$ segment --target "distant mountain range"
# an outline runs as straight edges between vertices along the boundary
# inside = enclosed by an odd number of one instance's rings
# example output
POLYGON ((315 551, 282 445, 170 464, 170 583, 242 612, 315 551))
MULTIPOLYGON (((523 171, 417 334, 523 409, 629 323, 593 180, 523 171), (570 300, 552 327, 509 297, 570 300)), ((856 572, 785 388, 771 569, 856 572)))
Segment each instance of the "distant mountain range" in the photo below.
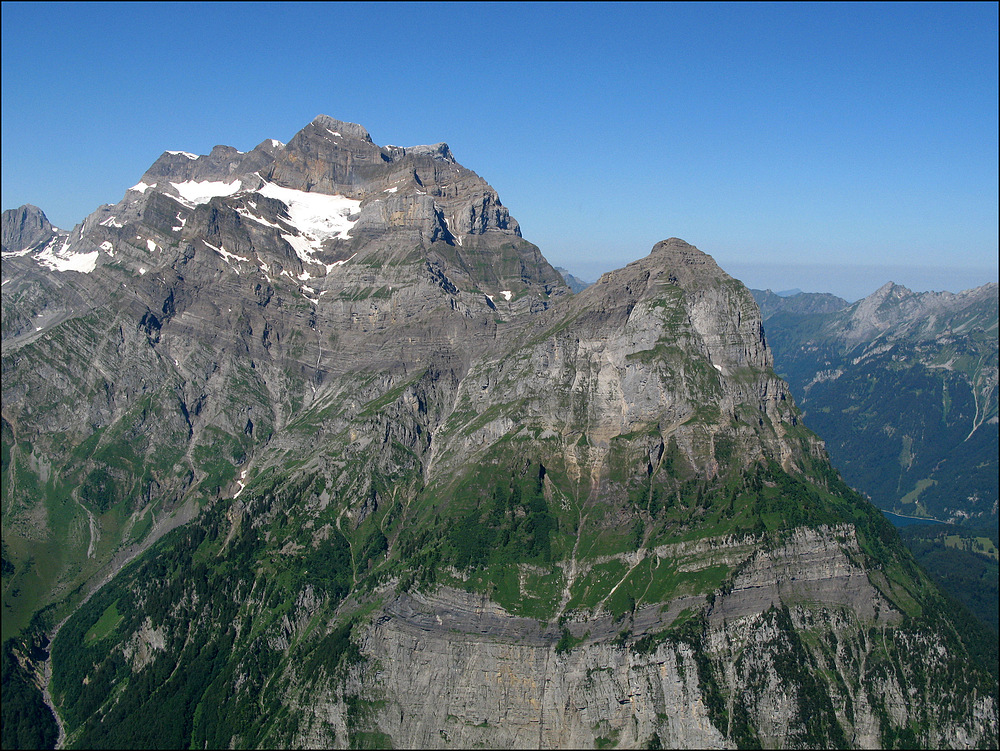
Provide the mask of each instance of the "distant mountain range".
POLYGON ((792 294, 771 292, 771 290, 751 290, 754 297, 760 307, 762 315, 765 321, 769 320, 774 314, 781 311, 794 314, 811 314, 836 312, 848 307, 849 303, 838 296, 827 293, 803 293, 799 292, 792 294))
POLYGON ((851 305, 833 295, 808 293, 782 298, 768 291, 752 291, 762 311, 769 344, 775 353, 776 370, 787 379, 808 425, 823 437, 832 460, 850 483, 870 496, 878 506, 898 513, 982 525, 998 525, 998 295, 996 282, 956 294, 944 292, 917 293, 889 282, 873 294, 851 305))

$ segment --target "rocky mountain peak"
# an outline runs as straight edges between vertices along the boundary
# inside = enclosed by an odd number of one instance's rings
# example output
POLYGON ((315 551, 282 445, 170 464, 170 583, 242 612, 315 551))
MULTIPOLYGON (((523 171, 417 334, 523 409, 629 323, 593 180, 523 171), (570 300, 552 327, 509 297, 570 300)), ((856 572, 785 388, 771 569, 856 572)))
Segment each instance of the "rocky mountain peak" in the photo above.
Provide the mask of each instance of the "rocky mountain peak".
POLYGON ((790 295, 778 294, 769 289, 767 290, 750 290, 761 309, 762 318, 766 321, 779 312, 791 314, 821 314, 837 312, 849 306, 848 301, 830 293, 818 293, 800 292, 790 295))
POLYGON ((900 301, 912 297, 913 293, 906 288, 889 281, 869 296, 859 301, 855 305, 851 316, 854 327, 860 331, 868 332, 872 330, 884 328, 890 321, 898 317, 900 301))
POLYGON ((868 298, 872 304, 883 304, 887 302, 897 301, 915 294, 909 288, 889 280, 868 298))
POLYGON ((265 145, 270 142, 264 142, 253 150, 245 153, 226 145, 215 145, 208 155, 198 155, 183 151, 165 151, 143 175, 140 183, 151 187, 156 186, 167 191, 167 183, 202 182, 220 182, 229 183, 256 173, 272 163, 277 149, 265 145))
POLYGON ((359 124, 342 121, 323 114, 320 114, 313 119, 306 128, 323 129, 329 130, 341 137, 347 137, 360 140, 369 143, 373 143, 372 139, 368 131, 364 127, 359 124))
POLYGON ((715 263, 713 258, 696 247, 678 238, 671 238, 655 244, 648 255, 630 263, 623 268, 603 274, 597 283, 580 292, 581 305, 589 305, 594 298, 602 298, 601 308, 618 309, 625 315, 638 302, 645 299, 654 300, 663 296, 665 289, 671 288, 692 299, 702 297, 706 290, 734 280, 715 263))
MULTIPOLYGON (((768 395, 759 404, 754 401, 753 412, 765 415, 775 424, 792 422, 786 387, 770 372, 773 362, 764 338, 760 311, 748 290, 718 267, 712 257, 677 237, 657 243, 648 255, 616 271, 604 274, 598 282, 577 294, 571 303, 579 315, 578 326, 595 342, 614 329, 626 332, 620 340, 603 344, 605 351, 618 349, 611 359, 629 360, 669 339, 678 359, 667 368, 686 368, 688 362, 699 361, 711 377, 709 389, 720 389, 715 395, 727 419, 749 401, 748 393, 768 395), (757 383, 748 391, 744 380, 751 371, 757 383)), ((698 404, 708 398, 704 392, 671 386, 651 402, 647 413, 630 407, 630 415, 644 415, 636 420, 653 419, 659 404, 698 404)), ((777 440, 767 449, 784 462, 792 457, 796 450, 777 440)), ((623 387, 628 405, 643 405, 649 397, 649 393, 630 393, 623 387)), ((623 433, 636 427, 607 421, 623 433)), ((683 422, 691 417, 689 412, 677 412, 676 421, 683 422)), ((714 472, 709 461, 705 471, 714 472)), ((698 452, 691 443, 691 456, 698 452)), ((588 434, 595 432, 592 424, 588 434)))
POLYGON ((897 295, 912 293, 909 289, 903 285, 900 285, 890 280, 881 286, 872 296, 886 297, 894 293, 897 295))
POLYGON ((54 229, 41 209, 31 204, 25 204, 18 208, 4 211, 2 215, 2 247, 4 253, 24 251, 37 248, 49 241, 54 233, 54 229))
POLYGON ((624 281, 630 287, 634 287, 636 279, 640 277, 645 280, 651 290, 662 284, 682 285, 690 294, 705 284, 732 279, 718 265, 713 258, 696 247, 679 238, 671 238, 656 243, 646 257, 630 263, 623 269, 606 274, 598 283, 620 283, 624 281))
POLYGON ((301 129, 287 144, 268 138, 247 153, 225 145, 214 146, 208 155, 176 150, 165 151, 116 204, 100 207, 62 243, 38 209, 31 207, 5 216, 5 257, 15 247, 29 265, 43 264, 54 271, 90 272, 110 262, 127 267, 137 275, 168 273, 175 263, 195 257, 215 274, 253 275, 271 285, 276 275, 298 280, 325 279, 305 285, 300 293, 316 304, 321 295, 332 301, 344 283, 355 284, 355 271, 345 263, 384 262, 390 254, 410 254, 422 247, 431 266, 460 288, 496 296, 505 292, 513 297, 530 288, 543 299, 566 292, 560 279, 534 247, 521 239, 518 225, 485 180, 457 163, 446 143, 403 148, 378 146, 362 126, 321 115, 301 129))
POLYGON ((839 336, 852 345, 868 340, 880 333, 893 329, 896 335, 932 339, 954 324, 968 327, 974 318, 987 326, 996 319, 996 285, 989 285, 957 294, 949 292, 914 292, 903 286, 890 282, 844 311, 845 325, 839 336))
POLYGON ((285 144, 275 139, 271 138, 272 139, 266 139, 259 144, 254 149, 254 151, 262 151, 266 153, 273 154, 285 147, 285 144))
POLYGON ((420 145, 409 147, 404 147, 402 151, 404 155, 423 156, 428 156, 435 159, 441 159, 448 162, 457 163, 447 143, 442 142, 437 144, 425 145, 420 145))
POLYGON ((698 250, 697 248, 684 240, 676 237, 672 237, 654 244, 651 253, 663 252, 673 250, 698 250))
POLYGON ((694 246, 679 238, 673 237, 658 243, 651 249, 650 258, 675 270, 686 270, 690 273, 713 276, 722 275, 728 277, 711 256, 694 246))

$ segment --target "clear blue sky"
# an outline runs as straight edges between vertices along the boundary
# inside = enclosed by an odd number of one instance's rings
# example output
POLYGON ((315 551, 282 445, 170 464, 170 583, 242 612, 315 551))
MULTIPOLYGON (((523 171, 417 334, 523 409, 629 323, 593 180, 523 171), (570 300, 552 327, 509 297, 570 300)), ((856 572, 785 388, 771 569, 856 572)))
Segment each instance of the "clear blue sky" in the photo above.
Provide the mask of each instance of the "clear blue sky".
POLYGON ((50 4, 2 3, 2 207, 35 203, 59 226, 69 228, 102 203, 115 203, 164 149, 205 153, 219 142, 247 150, 269 136, 285 141, 319 113, 363 124, 378 144, 409 145, 447 141, 459 161, 488 180, 548 260, 588 279, 646 254, 656 241, 676 235, 700 247, 749 286, 833 292, 855 300, 891 279, 915 289, 963 289, 998 279, 998 4, 476 4, 50 4))

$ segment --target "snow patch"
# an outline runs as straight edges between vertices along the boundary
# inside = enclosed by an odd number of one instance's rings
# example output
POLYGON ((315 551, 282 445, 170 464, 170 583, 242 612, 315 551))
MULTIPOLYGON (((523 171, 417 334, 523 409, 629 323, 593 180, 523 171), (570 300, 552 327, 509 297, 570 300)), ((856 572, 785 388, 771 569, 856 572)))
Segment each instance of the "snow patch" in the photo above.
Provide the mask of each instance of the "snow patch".
MULTIPOLYGON (((242 216, 269 227, 275 228, 280 230, 284 228, 257 215, 252 213, 247 209, 240 207, 235 210, 242 216)), ((250 203, 255 208, 257 207, 250 203)))
POLYGON ((500 294, 504 296, 505 300, 509 302, 511 300, 512 296, 512 291, 506 290, 500 292, 500 294))
POLYGON ((143 267, 140 267, 139 270, 139 274, 141 275, 145 275, 143 274, 147 273, 147 269, 143 267))
POLYGON ((143 193, 148 189, 156 185, 150 185, 143 182, 139 182, 139 183, 129 188, 129 191, 135 191, 143 193))
POLYGON ((175 155, 182 155, 192 160, 197 160, 199 157, 196 155, 188 152, 182 151, 167 151, 168 154, 175 155))
POLYGON ((275 148, 283 148, 285 144, 275 139, 269 139, 271 146, 275 148))
POLYGON ((333 268, 344 265, 355 257, 358 253, 354 253, 349 258, 331 263, 325 265, 328 274, 333 268))
POLYGON ((386 189, 382 192, 389 193, 394 193, 398 191, 398 186, 394 186, 394 187, 386 189))
POLYGON ((239 179, 232 183, 227 183, 219 181, 188 181, 180 183, 170 183, 185 201, 192 204, 201 204, 206 203, 212 198, 229 196, 239 191, 242 183, 239 179))
POLYGON ((36 257, 37 262, 55 271, 75 271, 81 273, 90 273, 96 270, 99 251, 95 250, 88 253, 78 253, 70 251, 70 237, 64 238, 54 238, 36 257), (64 240, 62 247, 55 251, 55 246, 60 239, 64 240))
MULTIPOLYGON (((203 243, 214 250, 228 262, 234 260, 237 262, 249 262, 249 258, 242 257, 224 250, 223 248, 215 246, 202 239, 203 243)), ((238 269, 235 270, 239 273, 238 269)))
POLYGON ((19 251, 3 251, 3 257, 19 257, 27 255, 31 253, 35 248, 26 248, 19 251))
POLYGON ((112 216, 99 223, 102 226, 109 226, 123 229, 124 225, 118 222, 116 216, 112 216))
POLYGON ((308 263, 313 263, 312 254, 318 250, 314 241, 304 237, 285 234, 282 234, 282 238, 292 247, 298 257, 302 260, 308 263))
POLYGON ((147 244, 147 248, 149 252, 153 252, 159 249, 156 243, 152 239, 147 239, 146 244, 147 244))
POLYGON ((298 231, 299 236, 282 235, 303 261, 315 263, 313 255, 322 249, 323 242, 329 239, 351 240, 349 232, 358 221, 350 216, 359 214, 361 201, 338 195, 311 193, 282 187, 269 182, 256 191, 263 196, 277 199, 286 205, 289 218, 288 223, 298 231))
MULTIPOLYGON (((462 246, 462 238, 454 233, 451 229, 449 221, 447 217, 443 217, 444 222, 446 228, 455 240, 456 239, 459 245, 462 246)), ((438 209, 436 202, 434 205, 436 210, 438 209)))
POLYGON ((239 480, 237 480, 238 488, 237 492, 234 494, 233 499, 237 499, 245 487, 245 482, 247 471, 245 468, 241 473, 239 480))

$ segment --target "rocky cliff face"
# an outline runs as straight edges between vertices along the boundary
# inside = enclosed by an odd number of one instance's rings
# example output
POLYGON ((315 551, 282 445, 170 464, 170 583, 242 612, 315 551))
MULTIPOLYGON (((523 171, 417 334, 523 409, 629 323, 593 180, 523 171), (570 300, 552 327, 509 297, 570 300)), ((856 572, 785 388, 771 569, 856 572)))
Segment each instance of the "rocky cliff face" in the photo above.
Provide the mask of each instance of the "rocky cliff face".
MULTIPOLYGON (((666 609, 642 607, 621 620, 607 616, 571 622, 568 631, 578 637, 573 649, 552 651, 559 634, 556 627, 514 617, 486 599, 446 588, 431 595, 397 595, 357 638, 367 669, 348 671, 341 686, 291 695, 287 698, 304 716, 291 744, 312 747, 351 745, 361 731, 344 694, 378 699, 361 726, 387 734, 397 745, 416 748, 489 746, 585 748, 609 744, 645 748, 655 736, 667 748, 721 748, 758 743, 765 747, 834 744, 881 748, 886 717, 905 726, 925 722, 942 729, 953 712, 986 719, 993 712, 989 699, 970 693, 953 704, 931 710, 914 708, 907 697, 914 672, 905 651, 933 654, 944 647, 936 638, 899 629, 902 618, 853 560, 861 551, 850 527, 800 530, 778 548, 763 551, 759 539, 711 539, 696 545, 661 546, 647 553, 661 564, 704 569, 725 560, 741 568, 730 589, 706 606, 704 597, 684 597, 666 609), (866 675, 843 684, 816 678, 816 667, 839 675, 852 674, 849 664, 865 665, 866 675), (884 654, 875 640, 889 634, 893 650, 884 654), (704 608, 700 617, 685 621, 677 616, 704 608)), ((935 746, 961 745, 982 731, 978 721, 929 735, 925 740, 935 746)), ((930 657, 930 681, 941 680, 947 669, 943 660, 930 657)))
POLYGON ((30 208, 4 214, 3 490, 6 630, 51 605, 36 621, 54 631, 52 694, 72 745, 265 746, 671 745, 902 746, 996 743, 996 691, 964 632, 876 510, 843 484, 817 438, 800 424, 786 385, 775 375, 758 308, 749 292, 698 249, 674 237, 575 296, 519 229, 488 184, 456 162, 447 146, 378 147, 362 127, 320 116, 286 144, 268 140, 247 154, 219 146, 206 156, 167 151, 116 206, 102 207, 70 232, 50 234, 30 208))

